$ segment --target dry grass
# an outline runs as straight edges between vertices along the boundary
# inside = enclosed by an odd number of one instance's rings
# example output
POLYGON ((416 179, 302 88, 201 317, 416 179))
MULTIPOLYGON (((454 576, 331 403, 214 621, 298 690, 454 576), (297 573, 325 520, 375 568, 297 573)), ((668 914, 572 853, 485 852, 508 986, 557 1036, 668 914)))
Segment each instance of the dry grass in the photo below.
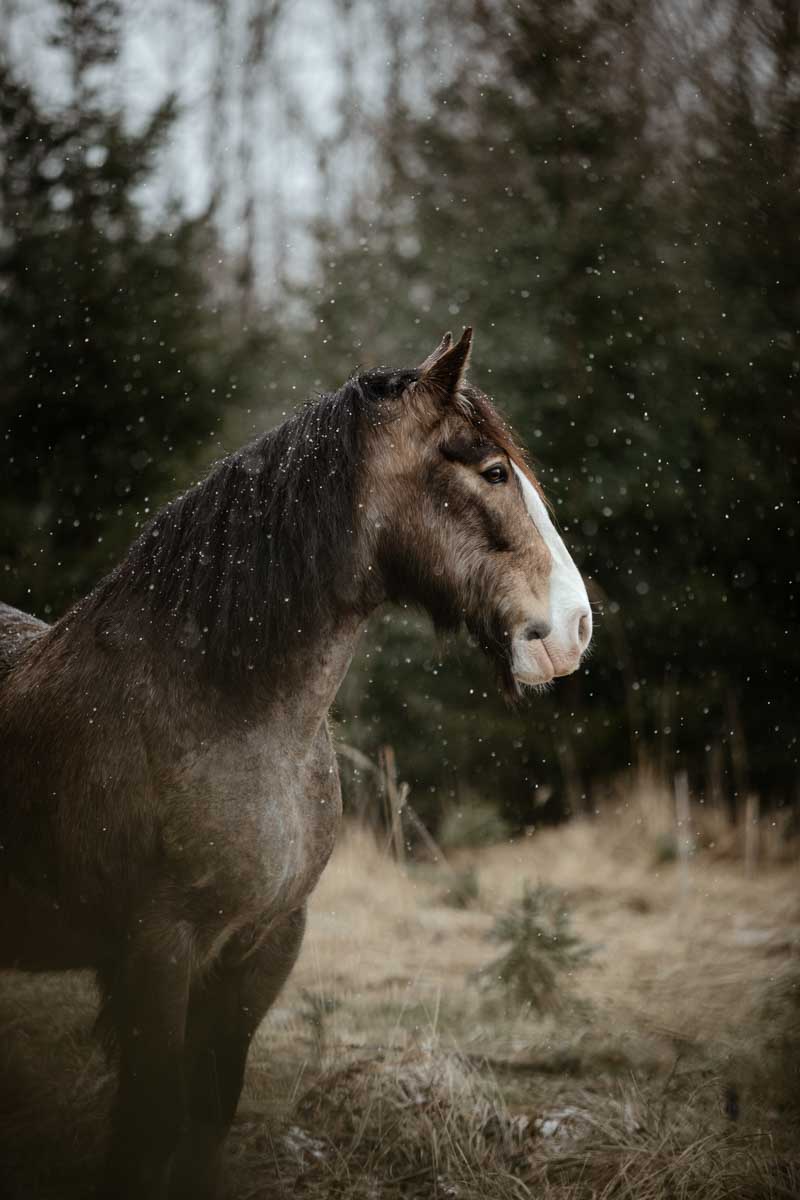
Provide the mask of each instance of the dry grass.
MULTIPOLYGON (((474 871, 479 890, 465 910, 445 903, 449 869, 400 868, 383 858, 368 835, 351 830, 343 839, 314 899, 307 942, 290 984, 256 1039, 228 1157, 229 1190, 235 1200, 426 1197, 669 1200, 800 1196, 800 899, 797 864, 775 865, 746 879, 740 862, 702 850, 688 865, 656 865, 654 834, 638 804, 605 822, 578 823, 515 843, 459 852, 451 869, 474 871), (595 949, 590 962, 563 984, 568 1002, 541 1019, 481 991, 469 980, 496 952, 486 938, 497 914, 520 896, 525 882, 561 888, 578 934, 595 949)), ((91 996, 80 979, 51 983, 17 978, 2 985, 0 1016, 4 1026, 0 1150, 8 1197, 78 1197, 97 1164, 111 1082, 91 1039, 91 996)))

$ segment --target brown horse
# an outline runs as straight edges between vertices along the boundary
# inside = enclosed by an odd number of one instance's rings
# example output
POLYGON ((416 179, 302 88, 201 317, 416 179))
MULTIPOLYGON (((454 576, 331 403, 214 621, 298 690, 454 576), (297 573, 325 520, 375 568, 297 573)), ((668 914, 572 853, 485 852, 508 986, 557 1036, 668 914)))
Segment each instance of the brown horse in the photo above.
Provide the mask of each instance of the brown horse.
POLYGON ((172 502, 146 527, 119 567, 53 626, 0 605, 0 963, 25 970, 91 968, 97 972, 119 1055, 119 1078, 104 1194, 114 1198, 209 1197, 215 1193, 219 1154, 238 1101, 250 1040, 293 967, 302 939, 306 902, 331 853, 340 814, 340 791, 326 715, 351 659, 365 616, 386 599, 420 605, 446 630, 465 624, 496 664, 509 694, 575 670, 591 637, 591 616, 583 583, 549 518, 526 459, 488 399, 465 381, 471 330, 455 346, 448 335, 419 369, 368 371, 218 464, 206 479, 172 502))

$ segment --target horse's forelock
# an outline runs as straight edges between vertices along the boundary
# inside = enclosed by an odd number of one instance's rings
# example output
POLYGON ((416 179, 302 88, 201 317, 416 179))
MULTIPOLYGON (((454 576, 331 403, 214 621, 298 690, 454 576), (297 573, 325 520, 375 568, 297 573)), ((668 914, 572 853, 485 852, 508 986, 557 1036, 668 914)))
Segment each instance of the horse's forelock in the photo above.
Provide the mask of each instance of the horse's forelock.
POLYGON ((547 507, 552 511, 552 507, 542 489, 526 451, 519 443, 512 429, 485 394, 472 387, 467 387, 459 394, 458 405, 459 411, 481 435, 486 440, 495 445, 504 452, 530 482, 540 496, 547 507))

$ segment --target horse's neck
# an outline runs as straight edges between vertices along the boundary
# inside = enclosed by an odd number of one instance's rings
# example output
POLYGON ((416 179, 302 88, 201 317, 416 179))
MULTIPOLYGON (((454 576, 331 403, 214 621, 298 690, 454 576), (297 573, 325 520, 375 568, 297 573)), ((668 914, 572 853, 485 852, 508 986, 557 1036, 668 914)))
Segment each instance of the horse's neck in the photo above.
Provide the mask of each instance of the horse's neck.
POLYGON ((100 623, 93 612, 88 622, 80 611, 69 615, 52 628, 50 642, 66 644, 66 653, 83 661, 102 645, 114 653, 115 670, 111 672, 120 696, 149 698, 147 707, 158 713, 159 729, 171 729, 178 744, 189 742, 197 735, 205 742, 228 737, 232 729, 263 729, 279 740, 285 736, 297 754, 314 742, 347 672, 363 628, 366 606, 358 611, 349 607, 331 615, 316 631, 270 653, 268 646, 251 670, 237 679, 226 676, 215 677, 204 657, 190 652, 144 613, 132 617, 126 604, 122 616, 113 621, 104 609, 100 623))
POLYGON ((321 636, 312 640, 306 647, 298 647, 293 660, 281 667, 281 679, 266 679, 258 712, 265 722, 284 722, 293 742, 310 743, 317 735, 333 702, 350 665, 364 622, 360 616, 350 615, 340 620, 321 636))

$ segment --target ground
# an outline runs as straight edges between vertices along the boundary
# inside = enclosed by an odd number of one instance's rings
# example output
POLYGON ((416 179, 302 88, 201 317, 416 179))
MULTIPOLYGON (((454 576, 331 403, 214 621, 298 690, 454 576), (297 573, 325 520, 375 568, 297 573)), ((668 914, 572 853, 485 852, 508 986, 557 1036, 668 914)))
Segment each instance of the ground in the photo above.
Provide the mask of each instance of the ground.
MULTIPOLYGON (((364 831, 347 830, 314 898, 307 939, 293 978, 256 1038, 225 1172, 230 1200, 342 1197, 558 1198, 784 1198, 800 1196, 800 900, 797 862, 763 864, 746 875, 741 858, 720 857, 713 847, 674 862, 642 822, 629 816, 578 822, 502 846, 448 854, 448 863, 398 866, 364 831), (587 961, 561 965, 543 1013, 515 999, 501 983, 487 989, 476 974, 502 950, 486 938, 497 916, 519 901, 525 883, 554 885, 582 946, 592 948, 587 961)), ((47 979, 6 975, 1 984, 0 1182, 9 1200, 84 1196, 102 1151, 102 1132, 113 1081, 91 1036, 93 994, 82 976, 47 979)))

